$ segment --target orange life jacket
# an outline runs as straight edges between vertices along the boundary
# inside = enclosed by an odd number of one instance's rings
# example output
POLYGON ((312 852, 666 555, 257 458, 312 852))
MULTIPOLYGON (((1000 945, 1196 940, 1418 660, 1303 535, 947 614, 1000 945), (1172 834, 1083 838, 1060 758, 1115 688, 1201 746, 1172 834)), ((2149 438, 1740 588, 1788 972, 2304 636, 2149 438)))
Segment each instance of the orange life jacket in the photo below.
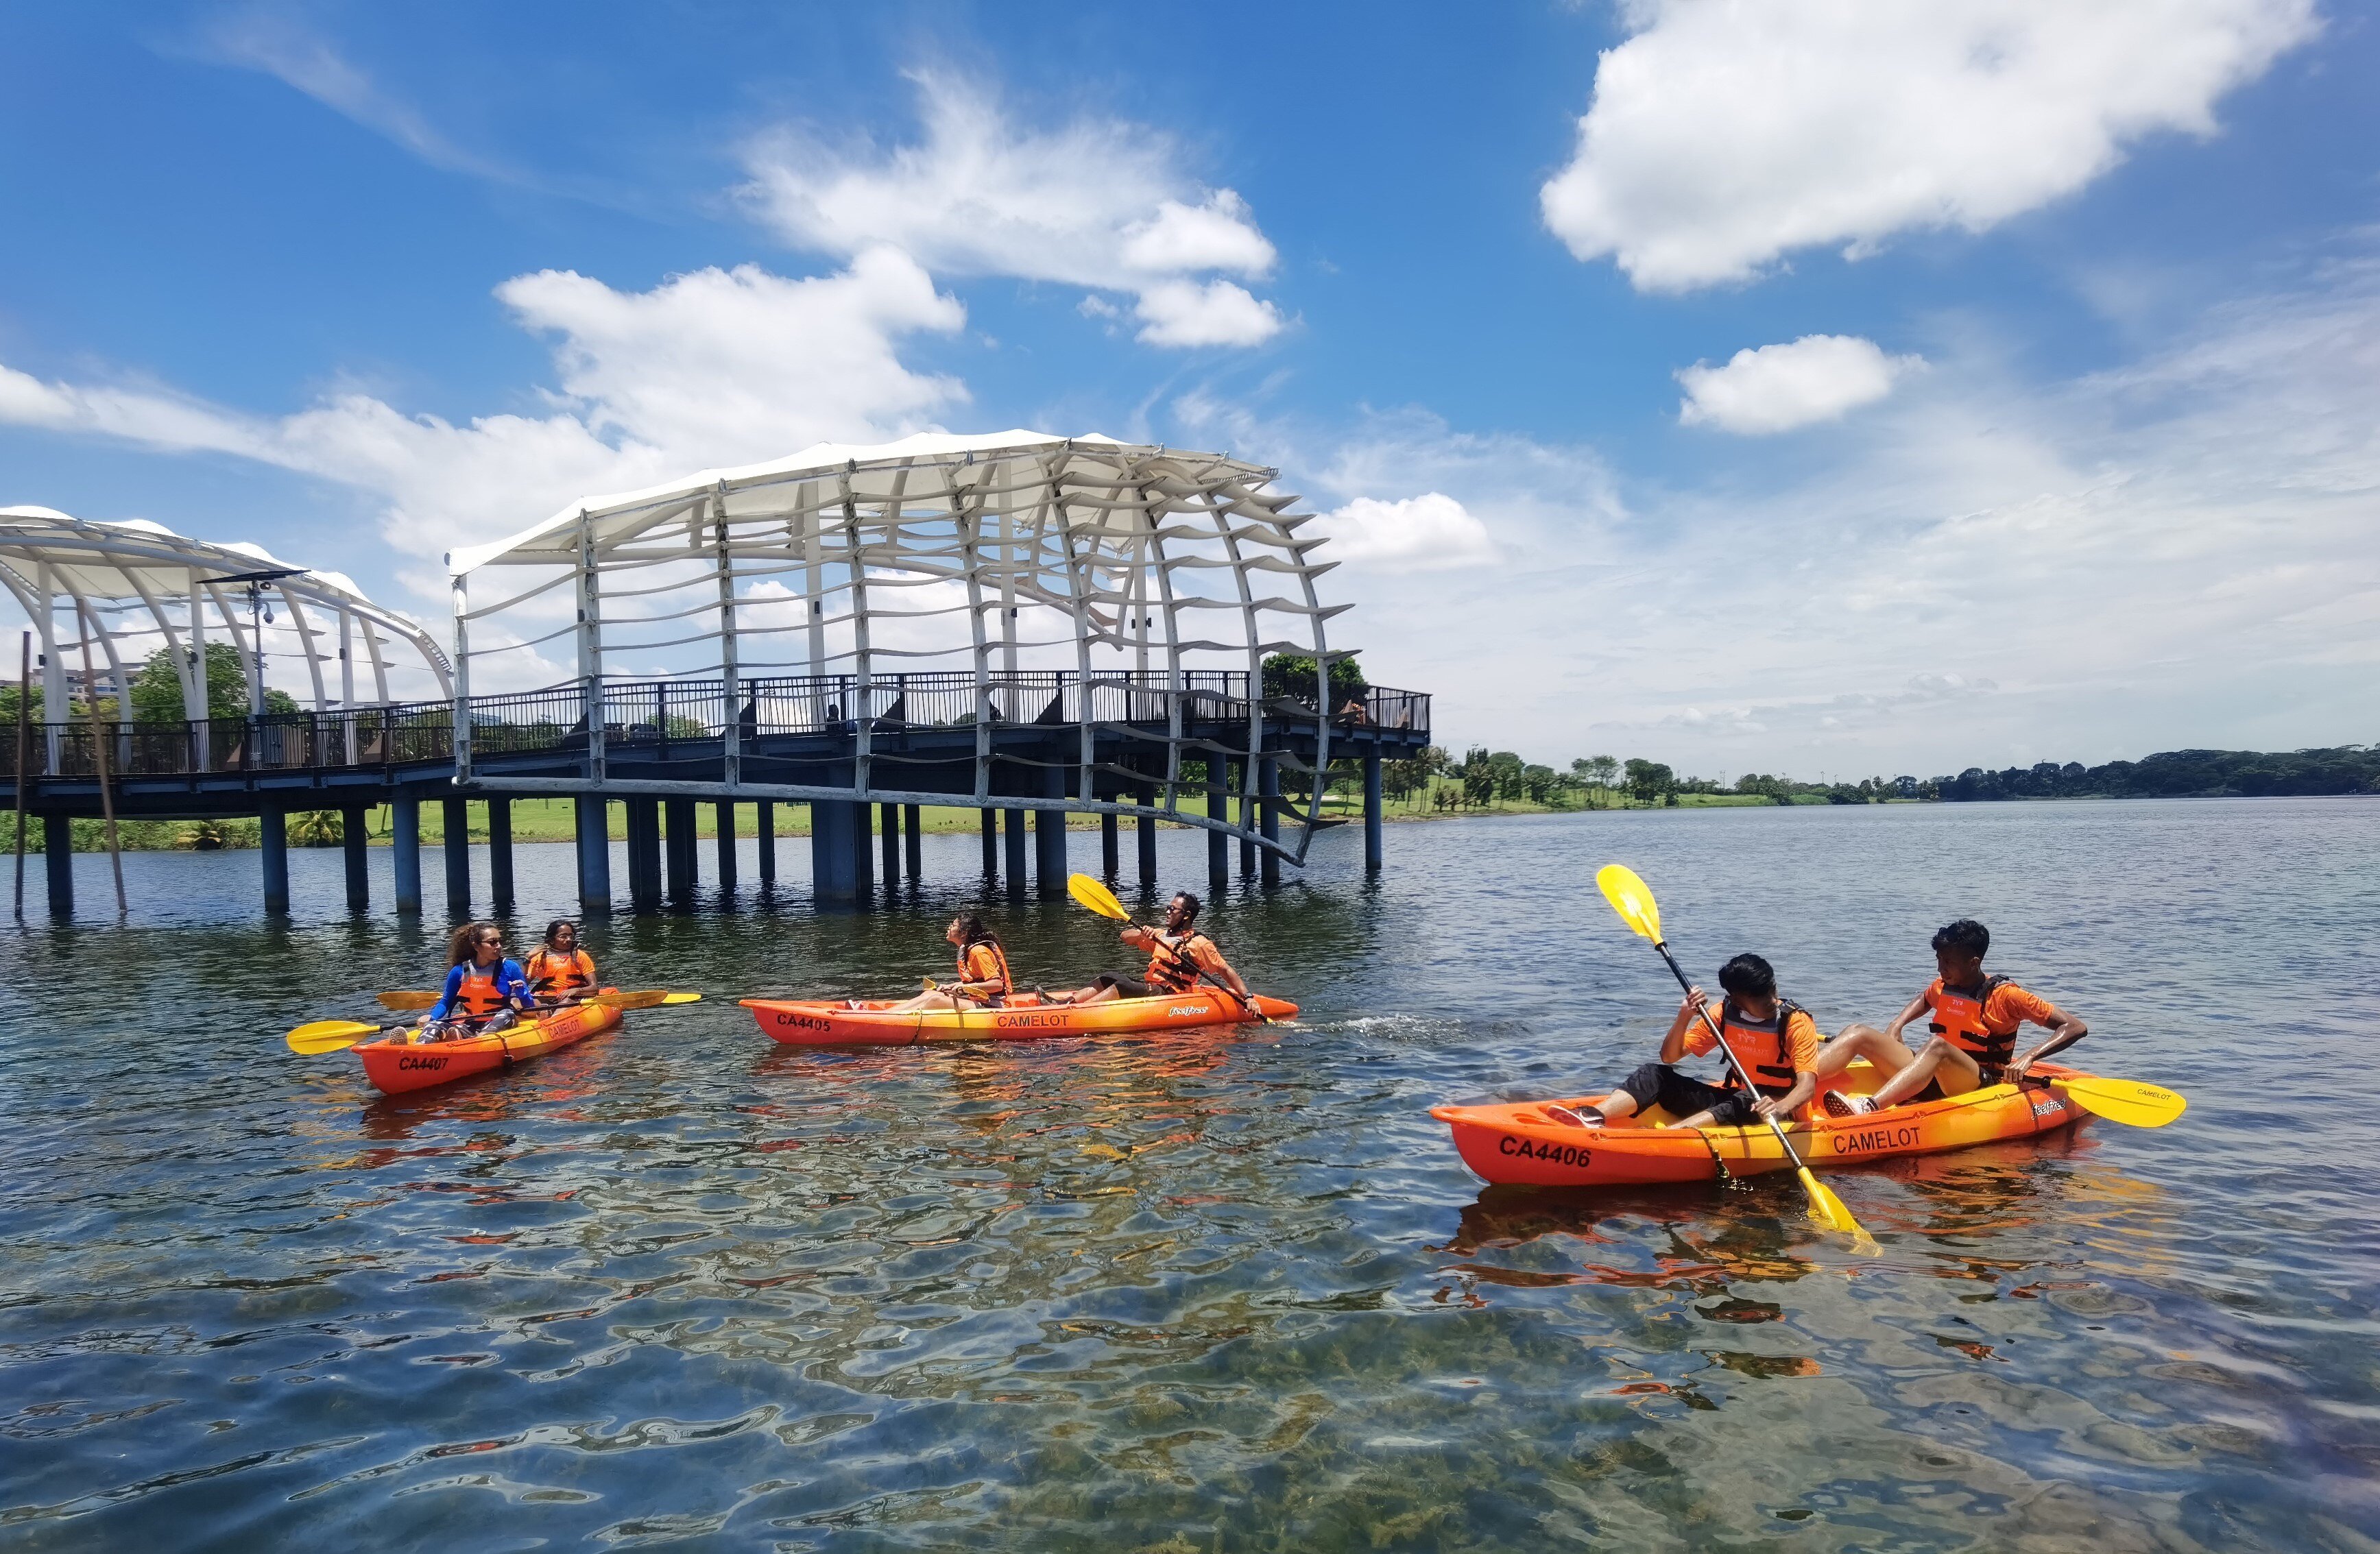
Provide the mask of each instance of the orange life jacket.
POLYGON ((542 947, 531 953, 523 969, 533 995, 542 1002, 555 1002, 574 992, 597 986, 595 968, 590 956, 581 949, 564 955, 542 947))
POLYGON ((504 963, 500 960, 495 965, 485 968, 467 965, 449 1013, 474 1021, 487 1019, 509 1006, 499 983, 504 963))
MULTIPOLYGON (((1720 1020, 1721 1037, 1761 1094, 1779 1098, 1790 1091, 1796 1080, 1788 1037, 1788 1023, 1794 1014, 1808 1014, 1798 1005, 1780 997, 1776 1000, 1776 1012, 1769 1021, 1754 1021, 1739 1010, 1731 998, 1724 1002, 1720 1020)), ((1731 1063, 1726 1079, 1730 1088, 1742 1087, 1731 1063)))
POLYGON ((2006 1030, 1996 1030, 1985 1014, 1993 992, 2013 980, 2006 977, 1987 976, 1980 992, 1973 993, 1952 989, 1937 982, 1932 992, 1930 1031, 1946 1038, 1974 1059, 1988 1083, 1997 1081, 2000 1071, 2012 1060, 2016 1035, 2022 1021, 2010 1021, 2006 1030))
POLYGON ((990 941, 977 941, 961 948, 957 956, 958 977, 963 982, 997 981, 997 986, 988 989, 967 989, 961 995, 980 1002, 990 1003, 1002 1001, 1013 989, 1010 970, 1002 948, 990 941))
POLYGON ((1178 941, 1169 939, 1160 931, 1151 930, 1158 947, 1154 950, 1144 980, 1158 993, 1170 996, 1185 992, 1196 986, 1202 969, 1192 954, 1193 947, 1203 941, 1212 949, 1212 941, 1193 929, 1178 941))

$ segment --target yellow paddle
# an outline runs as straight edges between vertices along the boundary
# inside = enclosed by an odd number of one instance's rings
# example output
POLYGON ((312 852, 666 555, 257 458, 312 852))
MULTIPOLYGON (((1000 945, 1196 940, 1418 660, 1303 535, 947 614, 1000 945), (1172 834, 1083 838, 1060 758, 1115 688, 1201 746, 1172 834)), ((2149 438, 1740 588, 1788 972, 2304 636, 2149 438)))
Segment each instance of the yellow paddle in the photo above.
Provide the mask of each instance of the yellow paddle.
MULTIPOLYGON (((1633 930, 1652 942, 1682 987, 1691 990, 1691 984, 1667 946, 1660 930, 1658 904, 1647 886, 1628 868, 1614 863, 1597 871, 1597 882, 1603 894, 1633 930)), ((1809 1216, 1828 1229, 1852 1235, 1855 1250, 1870 1255, 1881 1249, 1832 1191, 1820 1183, 1793 1147, 1783 1128, 1773 1116, 1767 1120, 1788 1159, 1791 1160, 1809 1200, 1809 1216)), ((1706 1007, 1701 1015, 1749 1096, 1759 1094, 1706 1007)))
POLYGON ((2164 1126, 2179 1118, 2186 1108, 2186 1099, 2170 1089, 2139 1081, 2087 1075, 2039 1075, 2039 1082, 2051 1086, 2094 1114, 2125 1124, 2144 1128, 2164 1126))
MULTIPOLYGON (((1069 875, 1067 882, 1068 894, 1078 904, 1098 915, 1118 921, 1130 922, 1130 915, 1113 893, 1099 880, 1082 872, 1069 875)), ((1192 970, 1196 979, 1205 981, 1269 1025, 1275 1023, 1252 998, 1243 1001, 1196 963, 1176 953, 1172 959, 1192 970)))
MULTIPOLYGON (((687 1003, 699 1001, 699 992, 675 993, 655 989, 648 991, 597 994, 584 1001, 625 1010, 687 1003)), ((398 1012, 417 1012, 433 1007, 440 995, 434 992, 407 990, 384 992, 377 994, 377 1001, 385 1008, 398 1012)))
POLYGON ((304 1055, 317 1055, 346 1049, 368 1038, 390 1031, 407 1028, 404 1023, 377 1026, 356 1021, 324 1020, 303 1025, 287 1033, 285 1038, 292 1051, 304 1055))

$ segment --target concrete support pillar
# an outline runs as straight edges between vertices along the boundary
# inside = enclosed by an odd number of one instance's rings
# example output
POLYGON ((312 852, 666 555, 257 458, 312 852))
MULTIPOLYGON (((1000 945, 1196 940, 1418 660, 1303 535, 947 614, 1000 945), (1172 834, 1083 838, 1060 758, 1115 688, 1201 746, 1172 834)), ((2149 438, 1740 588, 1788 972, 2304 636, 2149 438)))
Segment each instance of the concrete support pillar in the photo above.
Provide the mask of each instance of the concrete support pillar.
POLYGON ((1365 862, 1367 872, 1379 872, 1384 863, 1384 819, 1382 791, 1382 761, 1378 752, 1375 751, 1363 757, 1364 794, 1365 862))
POLYGON ((879 806, 882 877, 887 888, 897 886, 901 875, 901 841, 900 807, 890 802, 879 806))
POLYGON ((72 916, 74 908, 71 821, 67 816, 51 814, 42 816, 45 874, 49 909, 54 917, 67 917, 72 916))
POLYGON ((717 822, 716 855, 718 882, 722 901, 732 900, 737 879, 737 868, 735 805, 731 802, 721 802, 715 806, 717 822))
MULTIPOLYGON (((1229 803, 1227 795, 1228 769, 1226 763, 1210 758, 1207 765, 1207 813, 1212 819, 1228 819, 1229 803)), ((1229 877, 1229 838, 1220 831, 1209 830, 1206 832, 1210 887, 1219 890, 1227 884, 1229 877)))
POLYGON ((756 821, 756 847, 759 881, 764 890, 774 887, 777 865, 774 818, 775 804, 771 801, 759 801, 755 803, 756 821))
POLYGON ((468 800, 447 799, 442 801, 443 832, 443 849, 445 876, 445 900, 449 917, 457 923, 468 920, 471 914, 468 800))
POLYGON ((575 798, 576 842, 579 904, 583 915, 608 914, 612 904, 611 859, 607 802, 595 795, 580 795, 575 798))
POLYGON ((1025 890, 1027 876, 1026 855, 1026 811, 1012 808, 1002 810, 1002 819, 1006 884, 1009 892, 1020 893, 1025 890))
POLYGON ((811 804, 812 875, 815 892, 820 902, 849 904, 856 899, 856 885, 853 865, 854 852, 852 806, 846 803, 820 801, 811 804))
MULTIPOLYGON (((1063 810, 1041 809, 1035 812, 1037 887, 1042 896, 1053 896, 1064 893, 1068 865, 1065 825, 1066 816, 1063 810)), ((1065 771, 1054 765, 1043 769, 1043 797, 1060 800, 1065 796, 1065 771)))
MULTIPOLYGON (((1239 807, 1239 823, 1244 831, 1254 831, 1259 828, 1257 801, 1246 790, 1247 772, 1245 760, 1235 764, 1233 791, 1242 795, 1239 807)), ((1242 841, 1239 847, 1239 872, 1244 878, 1255 875, 1257 849, 1253 842, 1242 841)))
POLYGON ((982 870, 986 880, 996 880, 999 870, 998 812, 990 807, 979 810, 981 837, 982 870))
POLYGON ((659 800, 632 796, 624 802, 632 912, 642 915, 659 911, 662 902, 661 826, 659 800))
MULTIPOLYGON (((1280 779, 1278 759, 1270 757, 1260 759, 1258 765, 1259 797, 1259 832, 1267 842, 1278 842, 1280 833, 1280 779)), ((1261 855, 1261 880, 1266 887, 1276 886, 1281 882, 1281 858, 1278 853, 1267 848, 1261 855)))
POLYGON ((875 838, 873 832, 872 805, 855 802, 844 805, 852 846, 852 865, 856 892, 861 896, 872 895, 875 884, 875 838))
POLYGON ((422 909, 420 854, 419 800, 407 796, 396 796, 392 803, 392 846, 395 907, 400 915, 419 915, 422 909))
POLYGON ((697 880, 697 834, 696 802, 691 799, 674 798, 663 801, 662 807, 666 831, 665 852, 667 896, 672 905, 691 905, 697 880))
POLYGON ((348 807, 341 810, 343 856, 346 904, 349 911, 358 913, 368 911, 370 906, 369 835, 369 808, 348 807))
POLYGON ((1100 816, 1102 878, 1112 882, 1120 873, 1119 817, 1112 812, 1103 812, 1100 816))
POLYGON ((285 916, 289 912, 289 892, 286 845, 286 816, 284 810, 275 807, 265 807, 260 813, 260 849, 262 878, 264 909, 269 915, 285 916))
POLYGON ((920 881, 922 875, 922 822, 920 807, 916 805, 902 806, 902 822, 905 849, 905 877, 911 882, 920 881))
POLYGON ((1154 788, 1146 783, 1137 789, 1136 799, 1141 807, 1136 828, 1137 873, 1139 881, 1144 887, 1154 888, 1158 881, 1158 838, 1159 816, 1154 788))
POLYGON ((498 916, 509 914, 515 905, 514 861, 512 844, 511 799, 495 796, 486 801, 489 840, 492 911, 498 916))

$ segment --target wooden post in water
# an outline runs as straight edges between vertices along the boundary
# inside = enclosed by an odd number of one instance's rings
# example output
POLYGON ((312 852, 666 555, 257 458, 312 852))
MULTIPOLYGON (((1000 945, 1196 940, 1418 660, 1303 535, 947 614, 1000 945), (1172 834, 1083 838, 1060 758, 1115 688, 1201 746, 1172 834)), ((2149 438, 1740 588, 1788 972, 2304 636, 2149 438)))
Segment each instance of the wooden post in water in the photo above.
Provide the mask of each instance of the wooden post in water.
POLYGON ((920 806, 908 805, 902 807, 905 877, 913 883, 920 880, 922 873, 922 845, 921 841, 922 822, 920 806))
POLYGON ((758 877, 763 890, 772 888, 776 878, 776 860, 775 806, 773 802, 763 800, 755 803, 758 877))
MULTIPOLYGON (((77 611, 84 674, 83 687, 87 712, 91 730, 94 768, 98 781, 115 888, 120 917, 129 914, 122 871, 119 837, 109 779, 108 747, 114 742, 100 718, 89 638, 94 624, 88 611, 79 601, 77 611)), ((119 719, 128 686, 116 686, 119 719)))
POLYGON ((360 913, 369 910, 370 895, 368 852, 370 809, 358 807, 348 807, 342 810, 342 844, 346 904, 350 912, 360 913))
POLYGON ((982 871, 987 881, 996 879, 999 868, 999 846, 997 830, 997 811, 990 808, 979 809, 981 839, 982 871))

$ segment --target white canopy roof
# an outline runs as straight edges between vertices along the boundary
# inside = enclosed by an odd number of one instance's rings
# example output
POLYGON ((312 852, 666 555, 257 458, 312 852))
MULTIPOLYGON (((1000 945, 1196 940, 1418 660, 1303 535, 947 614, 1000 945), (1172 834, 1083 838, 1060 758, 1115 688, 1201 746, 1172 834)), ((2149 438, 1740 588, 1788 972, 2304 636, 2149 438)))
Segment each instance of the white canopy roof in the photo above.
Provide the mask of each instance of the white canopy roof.
MULTIPOLYGON (((1095 434, 1066 438, 1028 429, 978 434, 921 433, 880 445, 819 443, 787 457, 738 467, 711 469, 645 490, 582 497, 528 529, 493 543, 453 552, 447 559, 450 575, 460 576, 490 564, 572 565, 577 561, 582 515, 597 549, 644 532, 656 522, 723 492, 730 522, 773 514, 790 504, 768 490, 810 482, 835 482, 826 500, 868 504, 939 493, 912 477, 920 469, 955 466, 970 470, 964 482, 945 480, 980 491, 1065 480, 1078 507, 1083 488, 1163 484, 1177 497, 1189 488, 1252 493, 1271 480, 1277 471, 1220 455, 1130 443, 1095 434)), ((1295 498, 1269 498, 1262 504, 1268 518, 1295 498)), ((1113 504, 1138 514, 1144 504, 1128 498, 1113 504)))

